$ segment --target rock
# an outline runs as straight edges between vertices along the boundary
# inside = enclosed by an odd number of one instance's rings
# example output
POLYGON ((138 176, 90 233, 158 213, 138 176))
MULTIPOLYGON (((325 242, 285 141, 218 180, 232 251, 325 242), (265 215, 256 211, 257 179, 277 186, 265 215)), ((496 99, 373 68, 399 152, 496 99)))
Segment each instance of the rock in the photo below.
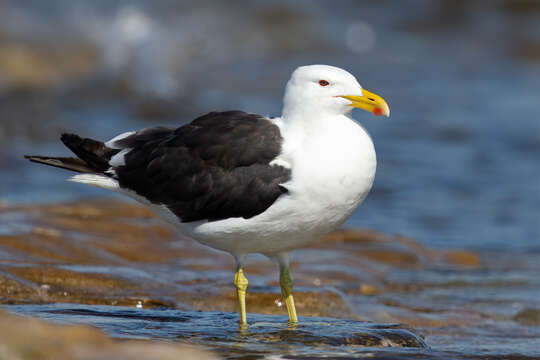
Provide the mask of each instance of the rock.
POLYGON ((514 316, 514 320, 524 325, 536 326, 540 326, 540 309, 532 308, 526 308, 518 313, 514 316))
POLYGON ((23 284, 20 282, 6 277, 0 274, 0 303, 10 303, 26 301, 33 301, 35 302, 39 301, 39 296, 37 296, 38 290, 37 286, 32 287, 28 285, 23 284))
POLYGON ((446 260, 452 264, 460 266, 475 267, 479 266, 480 260, 477 255, 473 253, 468 251, 463 251, 453 250, 445 253, 446 260))
MULTIPOLYGON (((120 305, 136 308, 166 307, 208 311, 225 311, 236 320, 237 303, 236 294, 232 284, 234 265, 231 255, 210 249, 188 239, 182 239, 151 212, 141 206, 111 199, 97 199, 60 204, 7 206, 1 209, 0 225, 13 231, 0 234, 0 304, 19 304, 75 303, 91 305, 120 305)), ((387 319, 405 321, 409 324, 426 324, 421 314, 432 310, 404 306, 398 302, 384 302, 397 294, 419 292, 429 283, 417 281, 415 276, 402 278, 401 274, 411 274, 420 269, 428 269, 433 266, 470 267, 479 265, 476 254, 463 251, 440 252, 428 249, 413 239, 399 235, 390 235, 363 229, 345 229, 334 232, 309 248, 298 252, 291 266, 295 282, 294 296, 299 315, 357 319, 383 319, 371 311, 381 305, 397 312, 387 319)), ((286 310, 281 298, 276 265, 266 259, 250 257, 246 264, 246 273, 250 283, 247 294, 247 310, 251 313, 286 315, 286 310)), ((434 326, 448 322, 444 319, 433 321, 434 326)))
POLYGON ((416 254, 402 251, 392 250, 383 250, 385 249, 377 250, 366 249, 364 250, 360 250, 355 253, 361 256, 365 257, 371 260, 402 268, 407 268, 416 267, 419 265, 420 261, 416 254))
POLYGON ((343 319, 316 317, 301 317, 301 322, 296 325, 286 324, 287 315, 273 316, 249 313, 247 329, 238 329, 237 314, 218 312, 204 312, 174 309, 153 309, 145 310, 106 306, 85 306, 66 304, 54 304, 50 305, 9 307, 9 309, 28 315, 44 316, 63 322, 68 322, 72 319, 96 325, 105 329, 113 335, 125 337, 140 336, 141 330, 152 337, 163 340, 188 342, 213 347, 226 357, 241 351, 246 359, 270 348, 272 353, 279 350, 282 355, 312 352, 315 348, 323 346, 326 357, 335 358, 332 354, 360 350, 363 346, 387 348, 391 347, 423 349, 427 347, 421 336, 404 326, 397 324, 381 324, 343 319))
POLYGON ((154 343, 143 341, 124 340, 120 341, 113 340, 105 335, 100 331, 90 326, 76 325, 52 325, 36 319, 17 316, 0 311, 0 357, 7 359, 29 360, 40 359, 90 360, 121 359, 158 359, 162 360, 173 359, 194 359, 201 360, 218 358, 208 352, 196 349, 190 346, 174 344, 154 343))
POLYGON ((383 234, 378 232, 365 229, 341 229, 331 233, 327 235, 323 238, 322 243, 330 242, 334 244, 337 243, 379 243, 386 240, 387 236, 383 234))
POLYGON ((369 296, 377 295, 383 292, 382 291, 382 290, 372 285, 368 284, 361 284, 359 290, 362 295, 369 296))
POLYGON ((54 267, 33 267, 27 268, 19 267, 15 267, 8 270, 11 273, 19 277, 37 284, 47 284, 50 289, 57 288, 61 290, 87 292, 106 292, 110 293, 116 289, 124 291, 127 290, 135 290, 139 288, 137 285, 126 280, 115 278, 102 274, 85 273, 61 269, 54 267))
POLYGON ((12 88, 39 89, 53 87, 72 80, 89 74, 94 71, 98 63, 98 54, 95 48, 87 44, 58 47, 39 47, 23 43, 5 43, 0 45, 0 74, 3 80, 12 88))
MULTIPOLYGON (((327 291, 323 292, 317 292, 295 291, 294 294, 295 305, 298 313, 304 316, 315 316, 341 318, 357 318, 339 294, 327 291)), ((189 293, 182 293, 175 295, 182 303, 204 311, 224 311, 233 313, 237 311, 237 302, 236 293, 233 286, 226 287, 218 294, 205 292, 189 293)), ((262 314, 287 315, 286 305, 282 301, 279 289, 274 292, 265 292, 249 291, 249 286, 246 298, 246 304, 248 312, 262 314)))

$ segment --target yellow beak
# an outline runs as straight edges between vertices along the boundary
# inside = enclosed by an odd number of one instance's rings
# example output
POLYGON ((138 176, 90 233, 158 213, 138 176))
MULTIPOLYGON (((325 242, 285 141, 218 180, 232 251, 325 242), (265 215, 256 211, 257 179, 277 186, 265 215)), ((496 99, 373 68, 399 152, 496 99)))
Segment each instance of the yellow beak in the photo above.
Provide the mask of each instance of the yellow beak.
POLYGON ((351 103, 350 106, 363 109, 376 115, 383 115, 389 118, 390 112, 389 106, 383 98, 364 89, 362 89, 363 96, 349 95, 339 96, 352 102, 351 103))

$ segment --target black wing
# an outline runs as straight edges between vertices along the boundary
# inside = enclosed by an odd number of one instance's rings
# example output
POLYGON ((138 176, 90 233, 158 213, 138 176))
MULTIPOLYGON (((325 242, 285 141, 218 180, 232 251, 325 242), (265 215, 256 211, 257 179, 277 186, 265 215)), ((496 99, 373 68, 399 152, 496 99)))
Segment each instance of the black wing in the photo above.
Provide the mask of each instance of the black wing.
POLYGON ((290 179, 290 169, 269 163, 281 153, 282 138, 278 127, 268 120, 260 116, 239 111, 213 112, 200 117, 176 130, 160 127, 146 129, 115 142, 115 147, 132 149, 124 156, 124 165, 113 168, 116 177, 122 187, 129 189, 146 198, 153 203, 165 205, 184 222, 203 220, 218 220, 233 217, 249 218, 264 212, 278 197, 287 192, 286 188, 280 185, 290 179))

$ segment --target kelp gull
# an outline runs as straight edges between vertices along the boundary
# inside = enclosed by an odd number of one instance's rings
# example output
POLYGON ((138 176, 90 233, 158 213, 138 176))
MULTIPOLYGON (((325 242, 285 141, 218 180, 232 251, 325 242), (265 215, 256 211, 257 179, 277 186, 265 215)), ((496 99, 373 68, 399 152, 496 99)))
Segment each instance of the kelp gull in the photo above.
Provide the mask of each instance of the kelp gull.
POLYGON ((389 107, 382 98, 363 89, 352 74, 339 68, 323 65, 297 67, 286 86, 282 117, 269 118, 240 111, 212 112, 178 128, 154 127, 122 134, 105 143, 73 134, 63 134, 61 140, 78 158, 38 156, 26 156, 29 160, 78 172, 71 180, 123 193, 139 201, 179 228, 182 233, 208 246, 229 252, 236 260, 237 266, 234 281, 237 291, 241 326, 246 327, 245 295, 248 282, 243 271, 244 258, 250 253, 261 253, 279 263, 281 288, 291 323, 297 322, 289 270, 289 255, 292 250, 306 245, 340 226, 364 200, 373 183, 376 167, 376 156, 372 141, 367 132, 349 116, 354 106, 379 115, 389 116, 389 107))

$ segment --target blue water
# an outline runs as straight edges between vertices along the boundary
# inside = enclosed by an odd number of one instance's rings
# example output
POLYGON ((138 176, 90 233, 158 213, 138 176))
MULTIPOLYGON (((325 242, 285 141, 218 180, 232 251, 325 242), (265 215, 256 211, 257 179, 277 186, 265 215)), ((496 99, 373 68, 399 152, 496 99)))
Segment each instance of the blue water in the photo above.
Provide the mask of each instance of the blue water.
MULTIPOLYGON (((407 7, 389 3, 354 6, 352 2, 329 5, 323 2, 285 2, 283 6, 304 15, 315 39, 307 39, 306 49, 295 50, 281 37, 266 37, 260 45, 238 44, 228 54, 225 45, 233 45, 235 40, 222 33, 218 36, 225 44, 205 43, 205 53, 176 69, 163 65, 187 43, 191 46, 200 29, 194 24, 187 25, 188 13, 176 19, 167 16, 170 4, 150 10, 140 3, 129 7, 124 1, 112 6, 58 2, 52 2, 63 11, 56 13, 43 13, 37 3, 22 5, 8 2, 7 9, 16 9, 33 20, 36 27, 45 27, 53 18, 58 26, 36 39, 47 45, 67 30, 75 31, 66 41, 91 41, 103 52, 102 69, 116 75, 126 70, 111 70, 110 48, 116 42, 134 62, 131 76, 137 80, 135 89, 158 86, 161 78, 173 79, 178 84, 167 94, 187 108, 176 121, 166 120, 167 125, 181 124, 204 112, 214 110, 239 109, 277 116, 280 112, 283 87, 291 71, 300 64, 325 63, 344 67, 357 76, 365 87, 383 95, 391 107, 392 118, 380 120, 359 111, 354 115, 371 133, 377 149, 379 165, 373 192, 345 226, 376 228, 384 232, 405 234, 431 246, 540 252, 540 66, 512 56, 513 41, 495 38, 518 20, 510 36, 539 33, 534 23, 536 12, 524 18, 506 17, 492 8, 481 13, 471 10, 452 26, 437 25, 437 7, 432 3, 407 7), (74 22, 84 9, 106 29, 114 29, 125 22, 143 23, 144 36, 133 46, 131 38, 108 38, 98 29, 74 22), (148 44, 158 35, 166 49, 156 53, 148 44), (369 49, 355 49, 355 34, 365 43, 373 42, 369 49), (414 30, 432 17, 435 25, 424 30, 414 30), (218 64, 207 56, 213 52, 223 57, 218 64), (288 56, 271 55, 278 50, 288 56), (176 93, 185 94, 190 95, 174 98, 176 93), (181 29, 183 38, 176 39, 181 29)), ((21 157, 24 153, 67 154, 53 134, 48 133, 38 143, 17 132, 2 144, 0 198, 10 203, 64 201, 87 196, 112 196, 107 192, 64 182, 67 172, 27 164, 21 157)), ((132 101, 123 97, 86 101, 84 97, 68 103, 53 97, 64 94, 50 95, 57 107, 50 126, 106 140, 122 132, 164 122, 160 120, 141 119, 134 113, 132 101)), ((29 29, 9 23, 3 29, 20 37, 31 36, 29 29)), ((225 28, 234 16, 227 9, 217 26, 225 28)), ((265 9, 265 5, 256 2, 243 11, 247 14, 265 9)), ((37 117, 25 126, 44 128, 37 117)), ((211 16, 212 9, 200 8, 200 17, 211 16)), ((94 86, 111 86, 110 81, 97 82, 94 86)), ((245 36, 230 29, 230 36, 245 36)), ((256 33, 267 34, 265 28, 256 33)))
MULTIPOLYGON (((19 2, 12 0, 0 4, 0 35, 10 40, 47 46, 84 43, 95 47, 100 55, 95 71, 86 77, 66 80, 50 88, 17 93, 0 76, 0 201, 10 203, 48 203, 90 197, 118 196, 106 191, 64 181, 70 173, 29 163, 22 158, 22 154, 70 154, 57 140, 57 134, 66 131, 105 140, 121 132, 159 124, 180 125, 207 111, 237 109, 273 116, 280 115, 283 88, 291 72, 299 65, 322 63, 343 67, 353 73, 364 87, 384 97, 391 107, 391 118, 382 120, 357 110, 353 116, 371 133, 378 154, 378 169, 372 193, 344 226, 373 228, 385 233, 401 233, 433 248, 461 248, 479 251, 485 264, 475 271, 404 271, 390 275, 392 281, 433 283, 434 289, 399 296, 402 304, 440 303, 442 308, 477 310, 496 315, 479 327, 465 329, 459 341, 452 330, 440 332, 427 340, 439 350, 461 352, 458 358, 489 353, 512 354, 513 347, 525 354, 533 354, 539 345, 529 338, 537 327, 522 327, 510 319, 520 308, 540 308, 537 291, 540 248, 540 55, 524 56, 529 44, 540 44, 540 11, 505 11, 502 2, 405 1, 360 2, 356 1, 282 1, 276 2, 246 1, 237 7, 215 0, 201 4, 195 1, 148 3, 140 1, 96 2, 71 1, 19 2), (175 116, 142 116, 140 104, 149 99, 159 99, 175 116), (457 289, 447 284, 460 282, 457 289)), ((15 310, 43 316, 46 309, 15 310)), ((79 320, 92 323, 92 319, 86 316, 79 320)), ((146 336, 132 331, 131 337, 146 336)), ((155 333, 149 337, 163 338, 155 333)))
POLYGON ((202 346, 216 352, 224 357, 233 359, 239 357, 268 359, 280 355, 286 358, 307 359, 331 358, 418 359, 532 359, 538 354, 538 341, 533 332, 526 336, 520 334, 499 336, 488 327, 484 329, 463 329, 458 336, 454 335, 452 340, 440 336, 439 343, 429 346, 418 336, 399 324, 383 324, 314 317, 300 318, 300 323, 293 327, 286 325, 286 316, 272 316, 256 314, 249 314, 251 321, 248 329, 240 331, 235 323, 236 314, 217 312, 197 312, 174 309, 138 309, 115 306, 101 306, 66 304, 51 304, 47 305, 6 305, 7 310, 23 315, 31 315, 60 324, 89 324, 102 330, 109 335, 118 338, 170 341, 202 346), (482 342, 464 347, 459 337, 473 339, 484 338, 489 335, 491 339, 490 343, 482 342))

